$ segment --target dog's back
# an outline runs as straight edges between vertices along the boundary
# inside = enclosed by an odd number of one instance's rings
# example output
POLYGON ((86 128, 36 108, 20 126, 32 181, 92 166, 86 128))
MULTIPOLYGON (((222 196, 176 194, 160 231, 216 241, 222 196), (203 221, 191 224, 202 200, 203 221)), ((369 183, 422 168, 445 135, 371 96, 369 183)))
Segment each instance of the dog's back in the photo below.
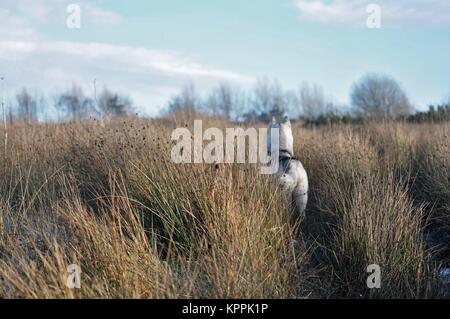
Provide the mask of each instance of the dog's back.
POLYGON ((280 166, 277 175, 279 182, 279 184, 283 192, 285 192, 290 199, 292 205, 296 213, 297 214, 303 216, 306 208, 308 197, 308 179, 306 171, 301 163, 298 159, 294 158, 280 158, 280 166))

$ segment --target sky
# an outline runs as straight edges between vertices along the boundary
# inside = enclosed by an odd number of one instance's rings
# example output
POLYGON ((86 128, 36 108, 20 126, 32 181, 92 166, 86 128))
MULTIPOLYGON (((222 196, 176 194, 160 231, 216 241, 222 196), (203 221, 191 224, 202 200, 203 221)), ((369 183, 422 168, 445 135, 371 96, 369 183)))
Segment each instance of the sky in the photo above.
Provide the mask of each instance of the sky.
POLYGON ((278 80, 285 89, 295 90, 304 82, 319 84, 337 104, 348 104, 351 85, 367 73, 382 73, 394 77, 401 85, 417 110, 425 109, 429 103, 437 103, 450 99, 450 0, 438 0, 240 0, 136 0, 130 1, 112 0, 0 0, 0 75, 5 77, 4 83, 7 103, 12 103, 14 96, 23 86, 33 92, 49 96, 69 88, 74 83, 81 85, 87 94, 94 94, 94 78, 98 89, 106 87, 131 97, 138 111, 150 115, 156 115, 187 81, 192 81, 199 92, 205 92, 219 83, 226 82, 243 89, 251 89, 258 79, 265 77, 278 80), (366 7, 371 3, 377 3, 381 10, 381 28, 368 28, 366 22, 369 14, 366 7), (80 29, 67 27, 68 5, 79 4, 81 21, 80 29))

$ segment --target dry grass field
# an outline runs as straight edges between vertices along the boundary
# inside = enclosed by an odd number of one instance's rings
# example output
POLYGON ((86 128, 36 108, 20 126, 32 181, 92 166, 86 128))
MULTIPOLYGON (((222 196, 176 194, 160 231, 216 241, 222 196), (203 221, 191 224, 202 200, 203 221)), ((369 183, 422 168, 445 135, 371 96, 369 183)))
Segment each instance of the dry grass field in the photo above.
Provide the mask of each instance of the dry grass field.
MULTIPOLYGON (((9 138, 6 151, 3 142, 4 131, 0 129, 0 298, 41 298, 440 298, 448 296, 448 287, 439 275, 439 270, 450 265, 450 124, 373 124, 366 126, 334 126, 306 129, 294 124, 295 152, 307 170, 310 180, 310 199, 304 220, 294 221, 273 177, 260 174, 258 166, 250 164, 173 164, 170 158, 170 133, 175 127, 186 125, 166 120, 149 120, 131 118, 104 122, 93 121, 59 124, 14 124, 9 127, 9 138), (382 280, 381 289, 368 289, 366 267, 371 264, 380 264, 382 280), (66 287, 67 268, 71 264, 79 264, 82 270, 80 290, 66 287)), ((236 124, 205 118, 202 126, 232 127, 236 124)))

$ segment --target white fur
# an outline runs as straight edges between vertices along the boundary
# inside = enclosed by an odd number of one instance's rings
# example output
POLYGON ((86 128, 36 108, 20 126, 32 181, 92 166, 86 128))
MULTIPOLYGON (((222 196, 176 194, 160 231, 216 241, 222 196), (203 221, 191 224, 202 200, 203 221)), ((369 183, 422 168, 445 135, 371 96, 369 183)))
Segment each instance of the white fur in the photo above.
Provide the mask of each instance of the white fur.
MULTIPOLYGON (((281 189, 286 195, 294 209, 295 213, 301 216, 304 216, 308 198, 308 176, 302 164, 298 159, 292 158, 280 158, 278 171, 276 175, 281 189)), ((279 149, 281 152, 286 151, 292 156, 294 156, 293 145, 293 138, 290 120, 286 116, 283 121, 279 126, 280 130, 279 139, 279 149)), ((269 145, 271 145, 270 129, 278 126, 273 120, 269 127, 269 145)))
POLYGON ((280 144, 280 150, 284 150, 289 151, 292 155, 294 154, 293 147, 293 136, 291 126, 291 124, 288 117, 286 116, 283 121, 280 125, 280 141, 279 146, 280 144))

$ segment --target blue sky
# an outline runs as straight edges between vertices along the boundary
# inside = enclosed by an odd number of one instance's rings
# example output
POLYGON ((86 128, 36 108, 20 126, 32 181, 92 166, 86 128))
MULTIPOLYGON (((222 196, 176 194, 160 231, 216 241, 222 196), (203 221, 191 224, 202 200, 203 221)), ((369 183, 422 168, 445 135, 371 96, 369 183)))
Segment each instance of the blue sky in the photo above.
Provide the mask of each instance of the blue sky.
POLYGON ((75 1, 57 0, 1 0, 0 12, 0 73, 6 77, 6 90, 9 101, 22 86, 49 96, 75 82, 83 86, 87 94, 92 93, 94 77, 98 84, 130 95, 142 112, 155 115, 168 99, 190 78, 201 93, 222 81, 244 88, 251 88, 259 77, 277 78, 285 89, 296 90, 302 82, 318 83, 336 103, 348 103, 351 84, 367 72, 386 73, 399 81, 416 107, 420 110, 430 103, 438 103, 450 97, 450 1, 424 0, 371 1, 357 0, 209 0, 125 1, 121 0, 77 1, 81 9, 81 29, 70 29, 66 27, 67 5, 75 1), (381 5, 381 29, 366 28, 367 5, 373 2, 381 5))

